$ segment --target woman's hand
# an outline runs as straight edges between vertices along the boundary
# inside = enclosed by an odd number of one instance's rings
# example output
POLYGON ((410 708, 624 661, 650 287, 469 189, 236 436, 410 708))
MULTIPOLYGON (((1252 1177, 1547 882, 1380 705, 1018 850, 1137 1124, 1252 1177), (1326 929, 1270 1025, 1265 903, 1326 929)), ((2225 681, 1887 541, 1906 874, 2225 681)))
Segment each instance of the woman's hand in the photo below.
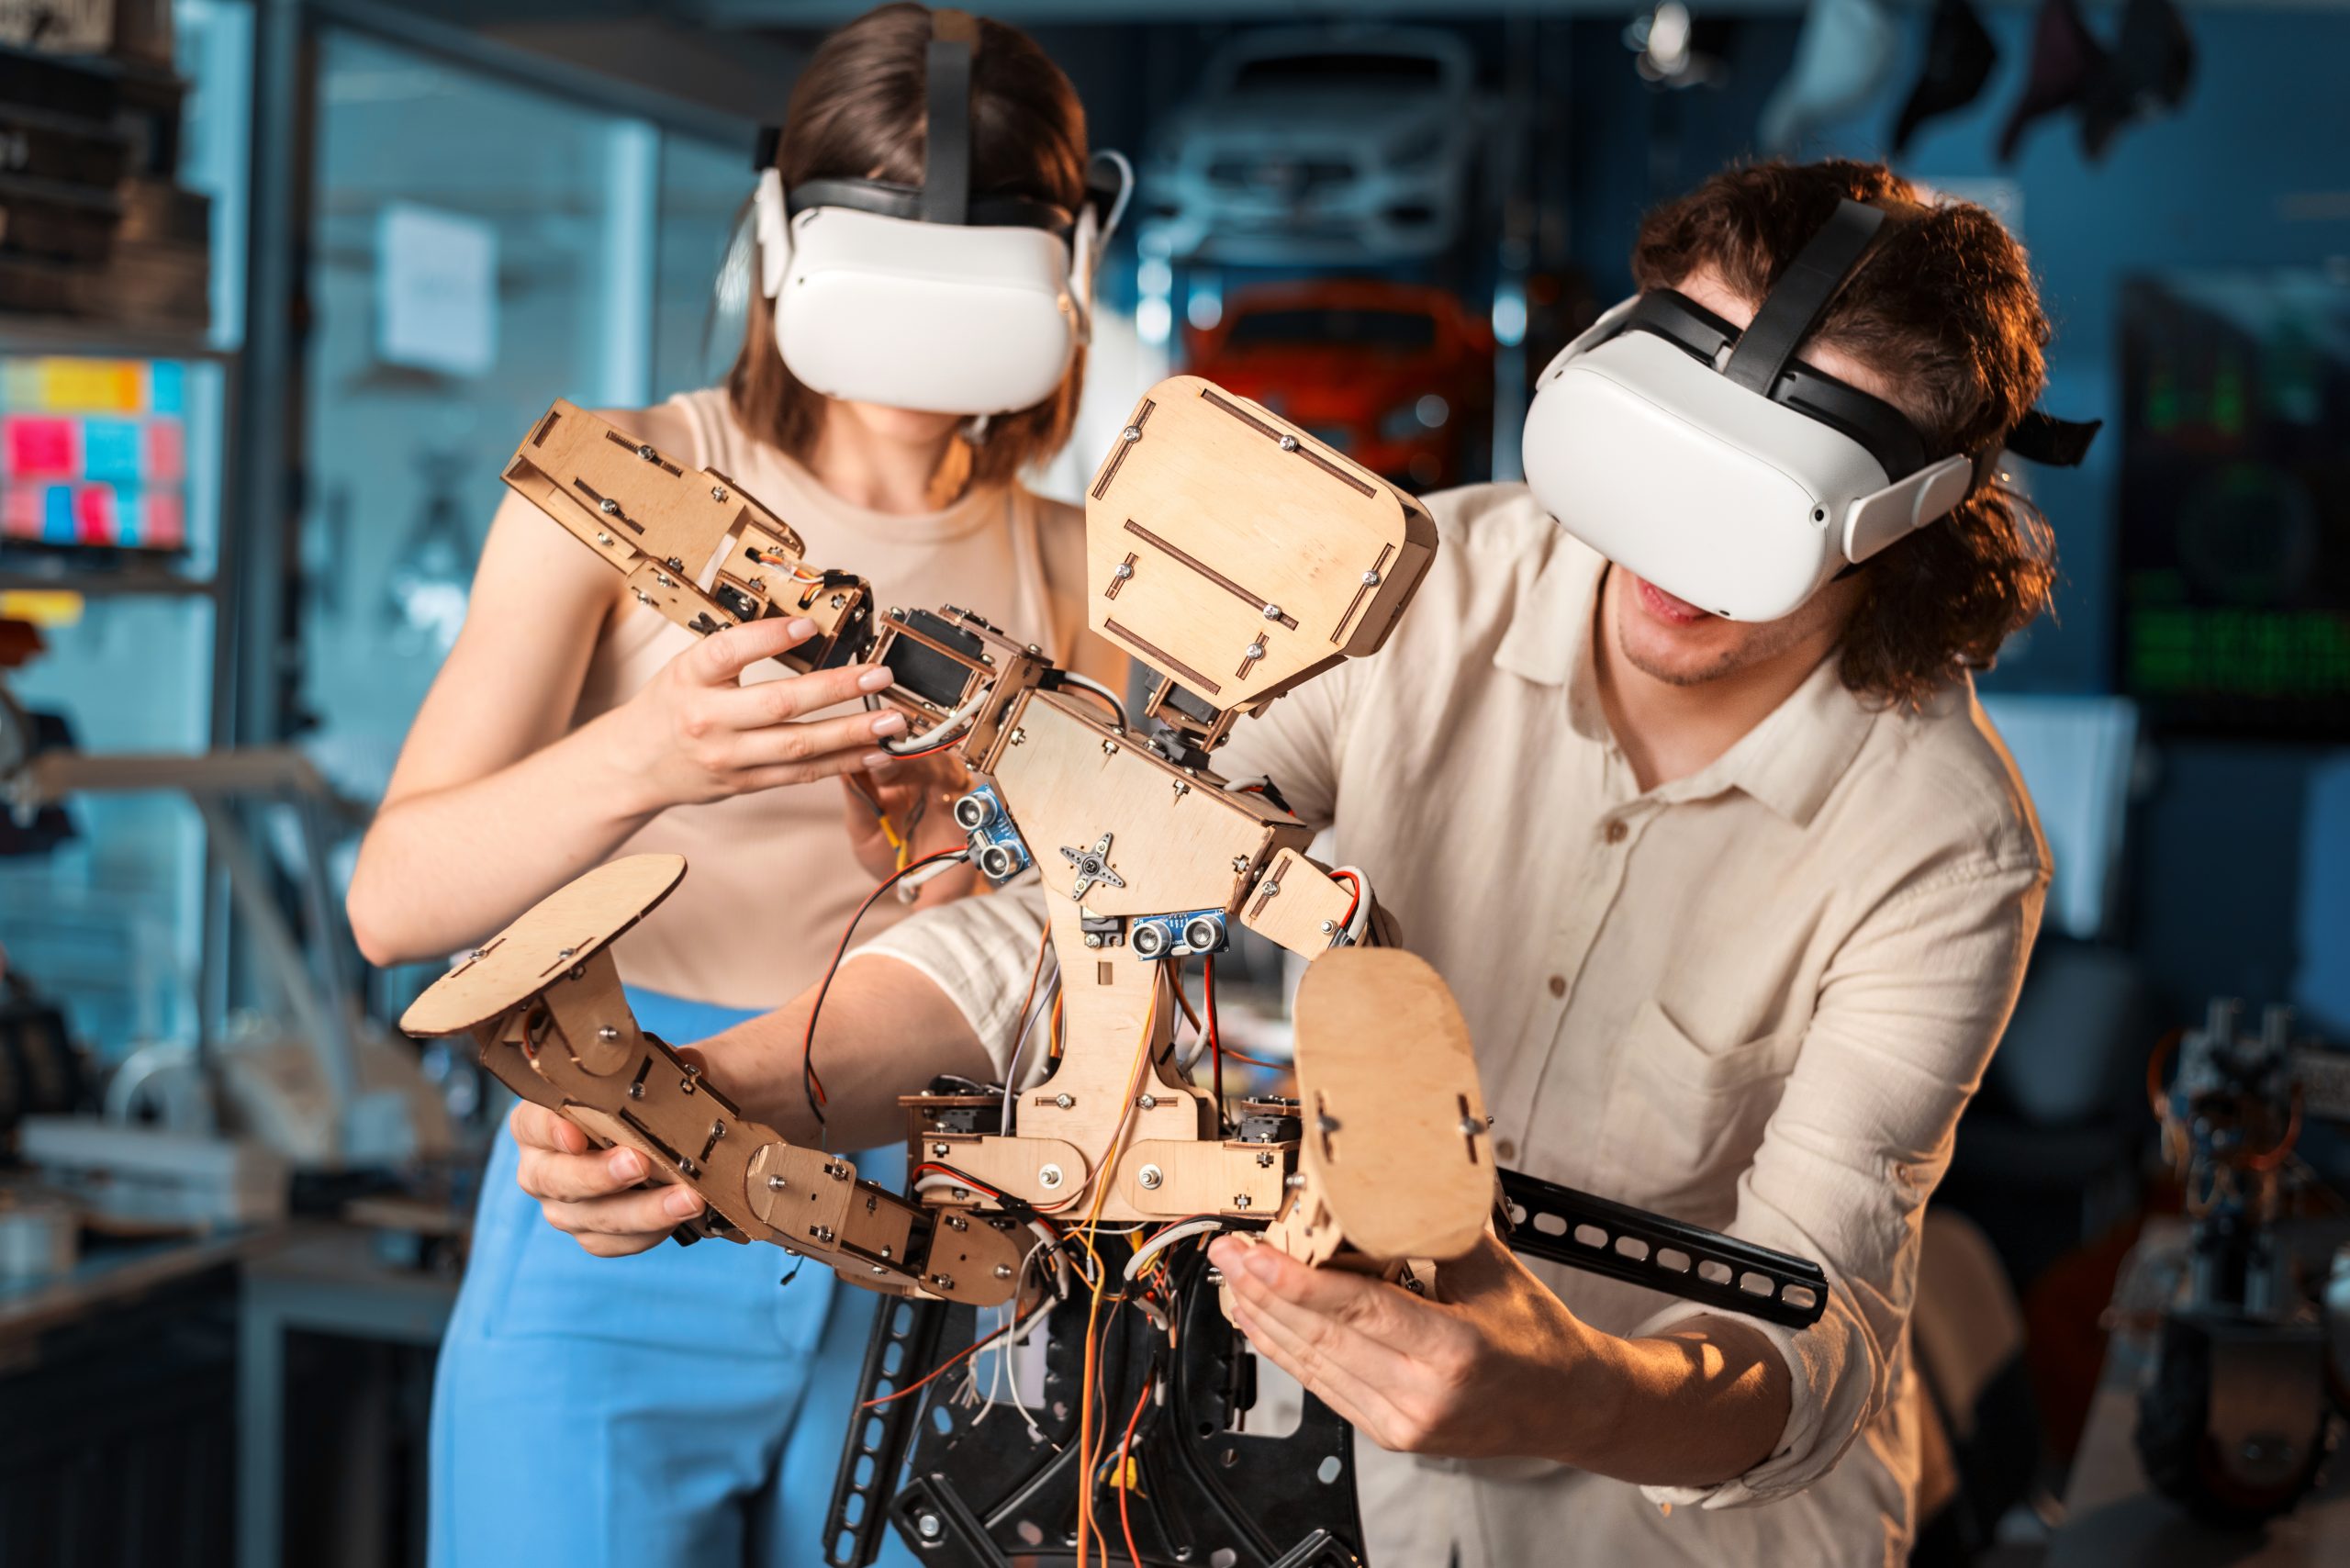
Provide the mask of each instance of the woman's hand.
MULTIPOLYGON (((964 847, 968 835, 954 821, 951 804, 971 785, 968 772, 951 753, 902 760, 878 754, 867 758, 865 772, 844 777, 848 834, 858 862, 878 883, 901 868, 935 854, 964 847)), ((924 882, 916 902, 925 906, 964 895, 975 880, 970 867, 955 866, 924 882)))
POLYGON ((803 642, 816 631, 805 618, 767 618, 716 633, 675 657, 634 696, 599 721, 614 738, 617 764, 642 792, 645 810, 710 802, 733 796, 846 773, 858 767, 878 740, 904 733, 905 716, 890 711, 813 720, 801 717, 887 689, 892 678, 885 667, 859 664, 744 686, 740 678, 746 668, 803 642))
POLYGON ((643 1155, 627 1148, 597 1148, 580 1127, 543 1107, 525 1102, 516 1104, 509 1122, 520 1149, 517 1181, 524 1192, 539 1200, 547 1223, 573 1237, 584 1249, 599 1257, 621 1257, 645 1251, 666 1240, 676 1226, 702 1213, 706 1203, 688 1187, 665 1182, 640 1189, 651 1168, 643 1155))

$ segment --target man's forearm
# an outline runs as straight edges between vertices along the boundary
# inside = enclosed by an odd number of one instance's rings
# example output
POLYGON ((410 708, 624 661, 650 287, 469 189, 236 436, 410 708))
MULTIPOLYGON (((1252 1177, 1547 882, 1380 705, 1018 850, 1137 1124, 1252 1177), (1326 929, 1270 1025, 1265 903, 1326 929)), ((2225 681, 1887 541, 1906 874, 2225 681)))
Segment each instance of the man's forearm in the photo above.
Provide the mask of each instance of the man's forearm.
POLYGON ((843 964, 825 996, 814 1040, 814 1069, 823 1089, 823 1124, 819 1126, 803 1075, 812 991, 777 1009, 699 1042, 711 1078, 754 1118, 767 1123, 792 1143, 842 1151, 894 1143, 905 1133, 897 1096, 919 1092, 942 1072, 986 1080, 993 1069, 959 1008, 919 969, 878 953, 843 964))
POLYGON ((1751 1327, 1733 1320, 1700 1317, 1659 1335, 1631 1339, 1605 1335, 1591 1336, 1592 1355, 1561 1368, 1563 1429, 1556 1459, 1578 1468, 1645 1485, 1708 1485, 1734 1478, 1767 1460, 1782 1438, 1792 1407, 1788 1368, 1775 1345, 1751 1327))

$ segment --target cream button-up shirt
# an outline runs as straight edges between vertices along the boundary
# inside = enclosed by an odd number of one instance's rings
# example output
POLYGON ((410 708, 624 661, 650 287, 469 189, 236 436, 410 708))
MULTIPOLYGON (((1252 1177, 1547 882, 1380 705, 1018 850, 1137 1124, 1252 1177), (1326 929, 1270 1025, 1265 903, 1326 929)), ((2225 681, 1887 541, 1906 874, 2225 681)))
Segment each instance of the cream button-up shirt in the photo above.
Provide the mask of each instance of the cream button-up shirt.
MULTIPOLYGON (((1705 770, 1642 792, 1607 729, 1589 657, 1604 560, 1557 529, 1522 487, 1495 485, 1431 498, 1443 544, 1389 647, 1309 682, 1237 730, 1215 767, 1234 780, 1269 774, 1301 819, 1334 829, 1337 857, 1362 867, 1413 948, 1445 976, 1470 1023, 1502 1164, 1820 1261, 1831 1283, 1826 1316, 1803 1332, 1760 1324, 1791 1370, 1792 1415, 1774 1452, 1750 1473, 1707 1489, 1641 1488, 1540 1461, 1472 1463, 1389 1455, 1358 1442, 1358 1481, 1374 1568, 1527 1568, 1539 1563, 1902 1564, 1914 1529, 1921 1415, 1907 1343, 1923 1205, 1949 1161, 1954 1126, 2007 1021, 2031 948, 2049 874, 2047 853, 2016 771, 1963 679, 1919 712, 1875 708, 1841 685, 1834 658, 1705 770)), ((912 963, 956 996, 1002 1066, 1038 936, 1036 901, 1002 895, 965 901, 902 924, 864 949, 912 963)), ((1534 1269, 1580 1318, 1607 1332, 1638 1336, 1708 1311, 1577 1271, 1539 1264, 1534 1269)))

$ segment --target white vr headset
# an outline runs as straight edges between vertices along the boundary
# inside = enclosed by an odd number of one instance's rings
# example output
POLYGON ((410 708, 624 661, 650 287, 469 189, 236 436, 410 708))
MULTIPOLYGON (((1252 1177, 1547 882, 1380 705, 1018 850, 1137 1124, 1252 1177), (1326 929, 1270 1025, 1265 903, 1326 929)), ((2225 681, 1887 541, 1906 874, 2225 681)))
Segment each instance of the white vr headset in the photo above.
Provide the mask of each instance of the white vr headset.
POLYGON ((2097 429, 2031 411, 2005 440, 1981 451, 1932 457, 1916 427, 1895 407, 1796 361, 1795 355, 1887 221, 1886 210, 1846 199, 1772 288, 1742 331, 1673 290, 1654 290, 1617 305, 1562 351, 1543 373, 1525 423, 1522 459, 1532 494, 1569 533, 1664 591, 1725 619, 1758 622, 1789 615, 1826 584, 1917 529, 1946 516, 1990 477, 2002 450, 2048 464, 2077 465, 2097 429))
POLYGON ((804 385, 829 397, 933 412, 983 416, 1027 409, 1051 396, 1090 335, 1093 273, 1131 195, 1134 173, 1123 155, 1101 152, 1089 167, 1087 197, 1077 213, 1025 196, 974 195, 970 190, 970 82, 978 24, 962 11, 939 10, 926 57, 927 128, 923 184, 918 188, 871 179, 817 179, 786 191, 775 162, 776 132, 762 133, 754 209, 760 286, 770 301, 777 345, 788 368, 804 385))

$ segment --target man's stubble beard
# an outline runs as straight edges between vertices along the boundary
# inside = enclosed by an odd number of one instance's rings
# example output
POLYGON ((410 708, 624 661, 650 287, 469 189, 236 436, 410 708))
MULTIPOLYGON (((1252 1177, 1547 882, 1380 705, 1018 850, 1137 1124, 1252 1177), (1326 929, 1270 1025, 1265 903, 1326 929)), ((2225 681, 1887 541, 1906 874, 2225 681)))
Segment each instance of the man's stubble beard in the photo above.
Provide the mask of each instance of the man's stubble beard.
POLYGON ((1628 618, 1633 613, 1633 606, 1619 599, 1614 617, 1617 648, 1628 665, 1647 677, 1675 687, 1687 688, 1707 684, 1777 657, 1810 633, 1803 615, 1756 625, 1751 633, 1699 666, 1683 666, 1662 663, 1643 655, 1625 631, 1628 618))

